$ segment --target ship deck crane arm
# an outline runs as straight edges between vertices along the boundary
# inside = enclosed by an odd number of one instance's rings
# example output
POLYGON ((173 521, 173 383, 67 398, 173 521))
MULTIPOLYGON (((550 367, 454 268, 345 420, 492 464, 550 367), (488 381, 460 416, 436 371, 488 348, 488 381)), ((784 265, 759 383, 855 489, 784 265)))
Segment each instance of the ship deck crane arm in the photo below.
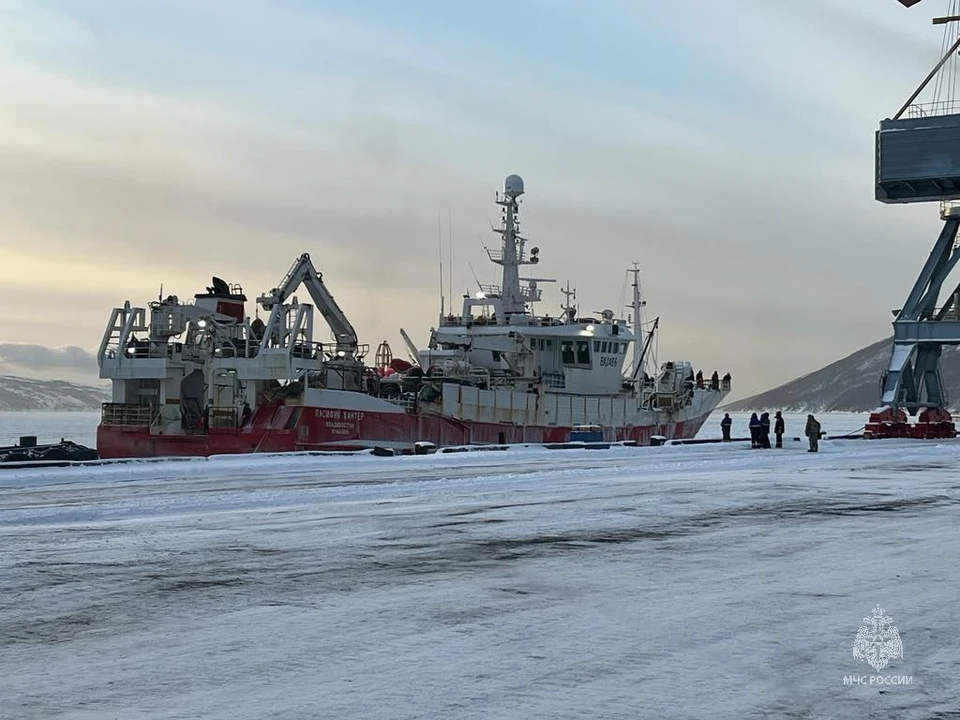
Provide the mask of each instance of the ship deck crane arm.
POLYGON ((293 265, 279 287, 258 298, 258 303, 267 310, 271 310, 274 305, 284 303, 301 285, 305 286, 315 306, 319 310, 335 336, 338 352, 342 351, 352 356, 358 350, 358 337, 356 331, 323 282, 321 273, 317 271, 310 258, 309 253, 303 253, 293 265))

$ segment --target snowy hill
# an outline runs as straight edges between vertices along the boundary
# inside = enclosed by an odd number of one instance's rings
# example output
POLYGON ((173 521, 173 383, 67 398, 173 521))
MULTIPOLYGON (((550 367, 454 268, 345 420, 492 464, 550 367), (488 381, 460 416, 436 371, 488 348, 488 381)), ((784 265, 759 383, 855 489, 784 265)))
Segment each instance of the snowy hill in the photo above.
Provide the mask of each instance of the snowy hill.
POLYGON ((100 387, 53 380, 41 380, 5 375, 0 375, 0 411, 87 411, 100 409, 102 403, 110 400, 110 391, 108 387, 100 387))
MULTIPOLYGON (((887 338, 862 349, 821 369, 765 392, 728 405, 723 410, 738 412, 765 409, 792 412, 820 412, 829 411, 868 412, 879 405, 879 383, 890 357, 892 338, 887 338)), ((960 351, 954 347, 946 347, 943 352, 941 366, 944 381, 954 410, 960 408, 960 351)))

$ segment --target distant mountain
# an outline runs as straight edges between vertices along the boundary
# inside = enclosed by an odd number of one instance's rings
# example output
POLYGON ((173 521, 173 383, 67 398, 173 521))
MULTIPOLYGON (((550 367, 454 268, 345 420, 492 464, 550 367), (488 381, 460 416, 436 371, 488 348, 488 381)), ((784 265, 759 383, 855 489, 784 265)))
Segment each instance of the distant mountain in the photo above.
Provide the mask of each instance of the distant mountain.
MULTIPOLYGON (((819 412, 832 411, 867 412, 879 407, 879 381, 890 359, 892 337, 870 345, 821 369, 765 392, 725 406, 724 410, 735 412, 759 410, 781 410, 785 412, 819 412)), ((941 359, 941 369, 944 383, 952 402, 951 411, 960 407, 960 347, 944 347, 941 359)))
POLYGON ((99 410, 102 403, 110 400, 110 390, 106 387, 100 387, 53 380, 40 380, 4 375, 0 375, 0 411, 80 411, 99 410))

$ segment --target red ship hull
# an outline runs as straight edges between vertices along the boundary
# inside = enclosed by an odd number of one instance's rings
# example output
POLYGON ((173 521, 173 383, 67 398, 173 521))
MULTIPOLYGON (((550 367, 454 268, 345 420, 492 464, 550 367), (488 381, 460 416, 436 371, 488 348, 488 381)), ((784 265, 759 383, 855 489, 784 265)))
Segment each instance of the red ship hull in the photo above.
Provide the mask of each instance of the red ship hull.
MULTIPOLYGON (((97 435, 97 447, 101 458, 167 457, 276 452, 359 450, 379 446, 409 452, 417 441, 431 442, 439 447, 478 444, 559 443, 569 441, 571 427, 523 426, 496 423, 466 422, 442 416, 392 413, 342 411, 300 406, 260 407, 245 428, 210 428, 207 433, 185 434, 158 434, 145 427, 99 425, 97 435)), ((671 439, 689 439, 695 436, 708 416, 704 415, 677 423, 604 429, 604 442, 632 441, 641 444, 649 444, 652 436, 661 436, 671 439)))

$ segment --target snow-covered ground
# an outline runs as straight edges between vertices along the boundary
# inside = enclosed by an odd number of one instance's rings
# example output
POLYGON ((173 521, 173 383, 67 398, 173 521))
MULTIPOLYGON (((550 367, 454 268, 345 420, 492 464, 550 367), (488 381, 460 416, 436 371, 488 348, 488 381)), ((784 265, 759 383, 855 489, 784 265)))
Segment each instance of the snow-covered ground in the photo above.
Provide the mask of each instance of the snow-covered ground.
POLYGON ((395 458, 267 457, 0 472, 0 718, 244 719, 279 718, 948 718, 960 709, 960 643, 955 628, 960 443, 952 442, 834 440, 811 455, 796 441, 781 450, 752 450, 740 444, 556 451, 526 450, 395 458), (900 631, 904 654, 878 673, 851 653, 861 621, 879 603, 900 631), (869 685, 873 677, 912 677, 910 685, 869 685), (844 676, 864 677, 865 685, 844 686, 844 676))

